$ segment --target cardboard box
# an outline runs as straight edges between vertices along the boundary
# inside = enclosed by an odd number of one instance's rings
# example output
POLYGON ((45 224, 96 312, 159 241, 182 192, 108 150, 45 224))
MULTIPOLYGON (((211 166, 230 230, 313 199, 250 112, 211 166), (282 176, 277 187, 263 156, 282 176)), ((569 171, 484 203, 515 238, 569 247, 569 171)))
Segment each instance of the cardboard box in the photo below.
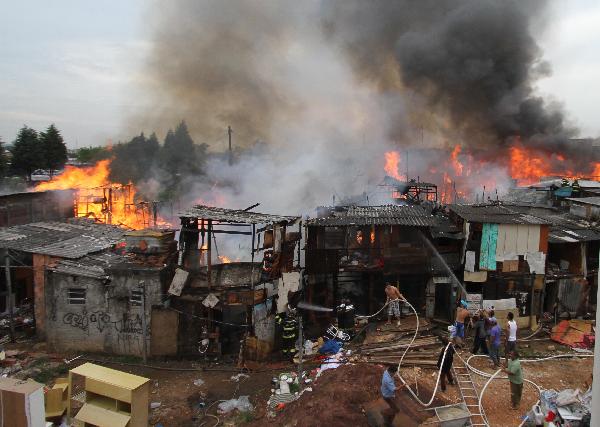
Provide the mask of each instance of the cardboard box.
POLYGON ((25 381, 19 380, 12 378, 0 378, 0 426, 23 427, 42 427, 46 426, 44 408, 44 400, 43 385, 31 380, 25 381))

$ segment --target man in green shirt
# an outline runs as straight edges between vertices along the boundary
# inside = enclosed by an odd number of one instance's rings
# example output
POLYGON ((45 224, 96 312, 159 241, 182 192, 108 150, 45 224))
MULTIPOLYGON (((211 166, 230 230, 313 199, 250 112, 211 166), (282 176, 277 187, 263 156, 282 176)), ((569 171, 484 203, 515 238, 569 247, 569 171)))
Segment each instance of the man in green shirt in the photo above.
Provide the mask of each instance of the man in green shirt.
POLYGON ((509 353, 510 361, 509 359, 507 367, 504 371, 508 374, 508 378, 510 382, 511 396, 511 405, 512 409, 517 409, 519 405, 521 399, 523 386, 523 376, 518 353, 515 349, 509 353))

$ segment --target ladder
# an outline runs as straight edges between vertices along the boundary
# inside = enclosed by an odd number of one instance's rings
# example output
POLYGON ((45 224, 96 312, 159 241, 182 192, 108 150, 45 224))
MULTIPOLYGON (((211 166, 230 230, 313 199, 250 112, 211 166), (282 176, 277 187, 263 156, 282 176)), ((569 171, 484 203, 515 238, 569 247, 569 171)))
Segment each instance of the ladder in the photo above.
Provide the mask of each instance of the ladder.
POLYGON ((479 410, 479 395, 472 380, 472 379, 469 369, 464 365, 462 359, 459 366, 455 362, 452 368, 455 380, 460 392, 463 401, 467 408, 471 414, 469 426, 487 426, 487 418, 482 406, 480 413, 479 410))

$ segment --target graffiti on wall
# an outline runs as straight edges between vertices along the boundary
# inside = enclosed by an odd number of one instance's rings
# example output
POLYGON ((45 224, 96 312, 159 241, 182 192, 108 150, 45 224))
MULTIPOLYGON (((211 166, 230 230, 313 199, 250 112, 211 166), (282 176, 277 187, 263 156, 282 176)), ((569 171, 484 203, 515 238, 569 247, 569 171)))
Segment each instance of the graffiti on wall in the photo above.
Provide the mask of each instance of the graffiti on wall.
MULTIPOLYGON (((141 314, 136 314, 132 316, 124 314, 123 318, 118 320, 112 320, 111 315, 103 311, 97 311, 89 313, 85 309, 80 313, 67 312, 63 317, 63 323, 72 327, 77 328, 89 334, 91 327, 96 328, 99 333, 103 333, 108 327, 119 333, 132 334, 141 335, 143 331, 141 314)), ((146 331, 149 333, 149 329, 146 331)))

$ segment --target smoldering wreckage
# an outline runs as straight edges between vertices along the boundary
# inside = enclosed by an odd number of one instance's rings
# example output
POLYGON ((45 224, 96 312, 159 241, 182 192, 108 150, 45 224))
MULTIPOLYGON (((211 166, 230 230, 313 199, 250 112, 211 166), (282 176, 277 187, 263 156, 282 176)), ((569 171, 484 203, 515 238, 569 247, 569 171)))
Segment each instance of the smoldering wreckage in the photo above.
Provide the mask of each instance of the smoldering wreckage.
MULTIPOLYGON (((416 425, 436 422, 442 425, 503 425, 482 407, 484 388, 472 377, 489 375, 467 358, 466 351, 457 349, 454 369, 459 394, 453 399, 439 389, 437 356, 441 341, 454 324, 456 301, 465 302, 472 317, 492 308, 499 325, 505 325, 510 312, 514 315, 520 337, 555 343, 554 351, 534 357, 542 366, 546 357, 584 357, 592 355, 600 244, 599 181, 554 179, 511 190, 505 199, 475 204, 440 204, 436 185, 387 177, 381 182, 393 203, 377 206, 358 203, 317 208, 313 217, 256 213, 257 205, 243 210, 197 205, 178 214, 180 227, 156 226, 134 229, 111 224, 109 212, 93 221, 78 205, 78 191, 49 191, 0 196, 2 206, 0 239, 7 273, 2 279, 3 376, 2 393, 15 393, 30 403, 26 416, 51 421, 69 420, 87 425, 170 425, 159 416, 164 409, 151 402, 149 379, 83 361, 127 355, 143 358, 145 366, 159 366, 176 359, 202 376, 203 369, 222 366, 239 372, 238 380, 254 373, 272 376, 271 397, 243 396, 213 400, 217 414, 201 409, 195 419, 231 417, 238 413, 255 413, 258 421, 315 425, 304 418, 329 390, 345 386, 348 374, 373 392, 332 415, 336 421, 351 420, 371 425, 416 425), (15 342, 46 342, 48 354, 75 355, 75 360, 64 360, 67 377, 46 379, 45 406, 37 394, 43 385, 27 379, 35 374, 35 358, 17 349, 15 342), (401 363, 399 382, 405 385, 396 398, 401 411, 392 415, 375 387, 384 366, 401 363), (396 285, 407 302, 400 307, 401 321, 392 325, 380 323, 388 314, 384 284, 396 285), (218 243, 246 239, 247 261, 228 260, 218 243), (423 381, 406 376, 415 369, 420 370, 423 381), (119 397, 118 387, 128 390, 127 398, 119 397)), ((591 392, 567 390, 545 384, 538 390, 538 402, 518 413, 535 426, 535 416, 554 414, 556 425, 585 425, 591 392), (570 392, 569 404, 557 405, 570 392)))

